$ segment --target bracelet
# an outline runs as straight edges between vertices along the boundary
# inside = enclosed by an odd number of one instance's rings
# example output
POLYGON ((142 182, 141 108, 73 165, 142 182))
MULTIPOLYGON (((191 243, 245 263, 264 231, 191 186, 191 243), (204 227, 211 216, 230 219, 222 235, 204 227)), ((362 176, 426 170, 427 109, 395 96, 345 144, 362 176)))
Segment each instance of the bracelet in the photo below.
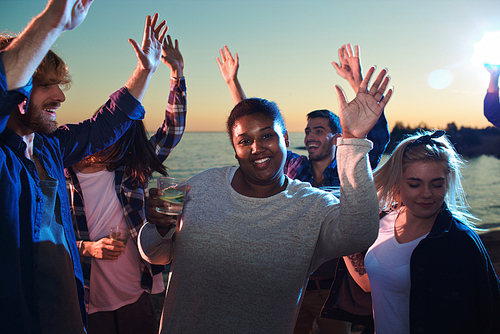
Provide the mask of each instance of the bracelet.
POLYGON ((83 255, 82 248, 83 244, 83 240, 80 240, 78 246, 78 251, 79 255, 83 255))

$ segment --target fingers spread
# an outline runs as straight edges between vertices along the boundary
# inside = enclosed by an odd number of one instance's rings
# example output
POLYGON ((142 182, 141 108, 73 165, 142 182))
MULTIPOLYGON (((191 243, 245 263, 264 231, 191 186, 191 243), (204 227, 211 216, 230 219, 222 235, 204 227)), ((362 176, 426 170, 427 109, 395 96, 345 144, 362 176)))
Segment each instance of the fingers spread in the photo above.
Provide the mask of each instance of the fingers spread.
POLYGON ((373 74, 375 70, 375 66, 372 66, 368 71, 360 86, 360 88, 359 92, 362 93, 366 92, 367 90, 368 84, 370 81, 373 74))
POLYGON ((341 111, 347 104, 347 100, 344 92, 340 86, 335 85, 335 89, 337 94, 337 98, 338 98, 341 111))
MULTIPOLYGON (((373 96, 375 96, 379 90, 381 84, 384 79, 385 75, 387 74, 387 70, 386 69, 382 69, 374 82, 371 87, 369 91, 369 94, 373 96)), ((384 89, 384 91, 387 84, 387 82, 384 88, 384 89)), ((382 89, 382 93, 383 95, 383 91, 382 89)))

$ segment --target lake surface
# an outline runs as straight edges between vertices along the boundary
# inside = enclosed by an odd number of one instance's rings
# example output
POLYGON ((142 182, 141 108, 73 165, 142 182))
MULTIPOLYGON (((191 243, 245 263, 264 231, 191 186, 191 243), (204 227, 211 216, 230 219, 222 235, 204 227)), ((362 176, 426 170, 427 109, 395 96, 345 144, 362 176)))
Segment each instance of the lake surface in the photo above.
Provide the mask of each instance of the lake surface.
MULTIPOLYGON (((204 170, 213 167, 220 167, 230 165, 237 165, 233 150, 226 133, 216 132, 199 133, 195 132, 187 132, 168 158, 165 163, 171 176, 187 179, 204 170)), ((482 156, 467 160, 467 168, 463 171, 464 177, 464 186, 472 213, 482 221, 478 223, 479 227, 491 229, 500 229, 500 160, 490 156, 482 156)), ((290 133, 290 149, 299 154, 307 155, 303 142, 303 133, 290 133)), ((154 179, 149 185, 154 186, 156 181, 154 179)))

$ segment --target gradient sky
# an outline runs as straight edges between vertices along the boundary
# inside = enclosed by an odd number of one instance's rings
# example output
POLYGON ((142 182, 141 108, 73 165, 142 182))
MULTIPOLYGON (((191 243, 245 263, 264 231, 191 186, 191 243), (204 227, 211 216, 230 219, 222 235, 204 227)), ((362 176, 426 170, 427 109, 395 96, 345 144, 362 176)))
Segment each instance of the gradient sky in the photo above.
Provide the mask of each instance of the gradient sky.
MULTIPOLYGON (((353 98, 353 91, 345 81, 337 75, 331 63, 338 60, 338 48, 344 43, 359 44, 364 73, 372 65, 388 68, 395 91, 386 111, 390 129, 399 121, 412 127, 422 123, 438 128, 454 122, 459 126, 484 127, 490 125, 484 117, 482 105, 489 78, 485 68, 471 64, 474 46, 486 31, 500 31, 500 1, 442 1, 438 0, 362 1, 311 0, 307 1, 275 0, 231 0, 221 1, 199 0, 95 0, 85 21, 76 30, 64 33, 52 47, 67 63, 73 79, 72 87, 66 94, 67 100, 58 111, 58 123, 73 123, 90 117, 112 92, 123 86, 136 64, 135 54, 127 39, 132 37, 140 43, 146 15, 158 12, 161 19, 166 19, 170 35, 178 40, 185 60, 185 74, 188 90, 188 108, 187 131, 224 131, 224 124, 232 104, 226 85, 222 79, 215 59, 219 54, 219 49, 226 44, 233 53, 238 52, 240 56, 239 78, 248 97, 260 97, 276 101, 286 118, 288 131, 303 132, 306 112, 325 108, 337 112, 338 104, 334 89, 335 83, 343 87, 349 100, 353 98), (433 73, 445 73, 451 82, 443 89, 430 88, 428 81, 433 73)), ((152 81, 144 100, 147 128, 153 132, 161 123, 168 95, 169 68, 161 64, 152 81)), ((46 0, 1 0, 0 31, 17 33, 23 29, 31 18, 44 8, 46 0)))

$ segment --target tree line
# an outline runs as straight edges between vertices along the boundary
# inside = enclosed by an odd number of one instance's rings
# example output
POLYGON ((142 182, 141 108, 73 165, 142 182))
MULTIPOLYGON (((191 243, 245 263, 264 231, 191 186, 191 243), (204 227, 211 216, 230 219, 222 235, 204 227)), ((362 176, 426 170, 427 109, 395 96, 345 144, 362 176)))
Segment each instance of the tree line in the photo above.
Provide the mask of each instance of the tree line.
MULTIPOLYGON (((465 127, 458 128, 455 123, 449 123, 445 129, 446 132, 458 153, 466 157, 473 157, 481 155, 492 155, 500 158, 500 129, 496 127, 488 127, 481 129, 465 127)), ((385 153, 391 153, 398 143, 407 136, 413 134, 419 130, 437 130, 434 128, 430 128, 424 122, 415 128, 408 126, 404 126, 403 122, 397 122, 391 132, 391 138, 385 153)))

